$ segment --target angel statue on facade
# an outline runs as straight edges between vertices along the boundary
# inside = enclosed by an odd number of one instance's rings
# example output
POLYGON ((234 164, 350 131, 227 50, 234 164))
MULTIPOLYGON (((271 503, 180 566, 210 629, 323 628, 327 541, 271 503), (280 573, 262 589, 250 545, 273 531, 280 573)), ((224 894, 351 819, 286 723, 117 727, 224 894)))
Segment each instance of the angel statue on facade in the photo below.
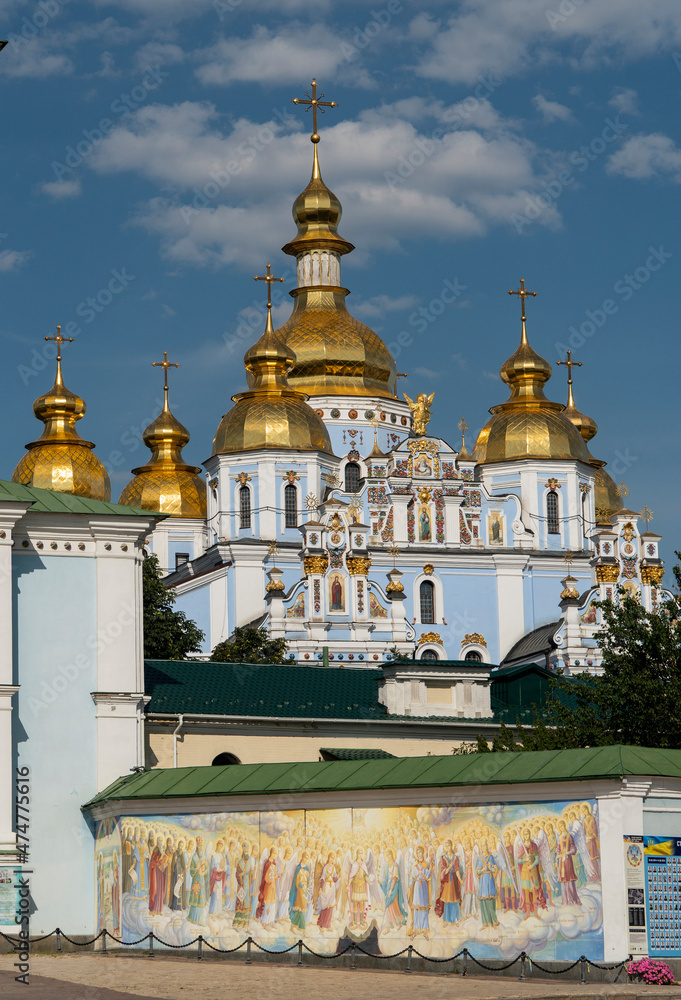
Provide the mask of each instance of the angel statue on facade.
POLYGON ((414 434, 418 436, 426 435, 427 431, 427 426, 431 416, 430 409, 433 403, 435 392, 432 392, 429 396, 424 393, 418 393, 415 401, 410 398, 406 393, 403 394, 412 414, 414 434))

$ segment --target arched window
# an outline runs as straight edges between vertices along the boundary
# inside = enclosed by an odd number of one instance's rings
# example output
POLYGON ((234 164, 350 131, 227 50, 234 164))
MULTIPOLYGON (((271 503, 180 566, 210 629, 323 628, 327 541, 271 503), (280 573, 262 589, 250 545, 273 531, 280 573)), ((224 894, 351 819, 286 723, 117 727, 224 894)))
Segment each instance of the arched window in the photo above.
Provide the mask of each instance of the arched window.
POLYGON ((297 527, 297 490, 294 484, 287 484, 284 490, 285 528, 297 527))
POLYGON ((434 584, 429 581, 423 581, 420 586, 420 621, 424 624, 433 624, 435 620, 434 591, 434 584))
POLYGON ((360 481, 360 467, 357 463, 351 462, 345 466, 345 493, 356 493, 359 491, 360 481))
POLYGON ((431 649, 426 649, 423 653, 421 657, 422 660, 428 660, 432 661, 435 660, 439 660, 438 654, 435 650, 431 649))
POLYGON ((241 763, 240 759, 230 752, 222 752, 215 757, 212 761, 212 766, 224 766, 237 764, 241 763))
POLYGON ((251 498, 250 489, 245 485, 240 488, 239 498, 240 500, 240 524, 241 528, 251 528, 251 498))
POLYGON ((465 656, 465 660, 468 661, 482 662, 482 656, 480 652, 476 650, 469 650, 465 656))
POLYGON ((546 505, 547 527, 548 533, 559 534, 558 497, 557 493, 553 490, 547 492, 546 501, 546 505))

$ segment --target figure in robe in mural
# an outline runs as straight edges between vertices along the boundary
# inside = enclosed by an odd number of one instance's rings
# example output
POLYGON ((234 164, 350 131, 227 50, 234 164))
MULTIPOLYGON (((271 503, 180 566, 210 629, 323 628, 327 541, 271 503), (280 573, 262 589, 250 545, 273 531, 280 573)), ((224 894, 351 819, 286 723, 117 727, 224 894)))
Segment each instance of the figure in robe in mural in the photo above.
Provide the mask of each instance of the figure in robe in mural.
POLYGON ((208 910, 209 914, 214 915, 221 914, 223 907, 223 898, 226 879, 226 861, 224 855, 224 841, 220 839, 216 843, 214 851, 210 860, 209 875, 209 905, 208 910))
POLYGON ((305 931, 308 902, 308 888, 310 879, 309 852, 304 850, 300 861, 295 870, 289 898, 289 914, 292 932, 305 931))
POLYGON ((385 872, 381 887, 384 895, 385 903, 385 908, 382 932, 386 932, 405 926, 408 915, 408 909, 405 897, 405 890, 403 869, 397 861, 393 849, 387 848, 385 854, 385 872))
POLYGON ((419 537, 421 541, 431 541, 431 528, 430 513, 428 507, 424 506, 420 506, 419 527, 419 537))
POLYGON ((260 879, 260 868, 258 843, 254 842, 251 846, 251 855, 253 863, 251 879, 251 918, 254 920, 258 904, 258 890, 260 879))
POLYGON ((186 866, 188 863, 186 856, 186 845, 184 839, 180 839, 174 852, 173 857, 172 864, 169 870, 170 896, 170 910, 182 910, 187 908, 186 898, 187 894, 186 887, 186 866))
POLYGON ((416 849, 416 855, 409 874, 409 880, 408 903, 410 911, 410 918, 407 932, 412 939, 422 933, 429 940, 429 912, 431 904, 431 894, 432 870, 425 859, 425 849, 420 843, 416 849))
POLYGON ((132 882, 130 872, 133 867, 133 858, 134 840, 133 829, 127 826, 122 843, 122 852, 121 856, 122 870, 122 887, 123 893, 130 893, 132 889, 132 882))
POLYGON ((342 584, 339 577, 336 575, 332 580, 330 590, 331 600, 330 611, 343 611, 343 599, 342 584))
POLYGON ((264 864, 258 894, 258 903, 255 915, 261 921, 264 926, 274 924, 276 918, 277 900, 276 896, 278 872, 277 867, 277 860, 279 852, 277 846, 271 846, 268 857, 264 864))
POLYGON ((134 898, 141 899, 147 899, 149 888, 148 876, 149 878, 149 859, 150 853, 146 830, 143 828, 139 831, 139 835, 133 851, 133 870, 130 874, 132 888, 130 893, 134 898))
POLYGON ((516 841, 514 853, 519 874, 521 895, 520 909, 525 915, 536 914, 538 910, 548 908, 542 885, 543 875, 537 844, 532 840, 529 828, 524 828, 516 841))
POLYGON ((276 895, 277 902, 276 911, 276 922, 287 922, 289 917, 289 895, 297 862, 297 853, 294 857, 292 846, 286 846, 283 852, 279 852, 277 860, 277 872, 276 895))
POLYGON ((112 915, 113 933, 118 937, 120 933, 120 890, 119 869, 117 852, 114 849, 113 854, 112 885, 111 890, 112 915))
POLYGON ((487 926, 498 927, 499 923, 496 911, 496 902, 497 892, 495 880, 499 869, 495 855, 490 852, 487 839, 483 838, 480 844, 480 850, 476 865, 476 873, 478 877, 478 895, 480 906, 480 916, 483 927, 487 926))
POLYGON ((330 929, 338 891, 339 877, 336 867, 336 857, 335 852, 330 852, 327 857, 327 861, 321 870, 318 900, 319 915, 317 919, 317 925, 323 932, 330 929))
POLYGON ((355 859, 351 864, 348 877, 348 892, 351 916, 350 927, 366 927, 367 923, 366 915, 369 902, 369 882, 371 878, 365 858, 365 851, 361 848, 357 848, 355 859))
MULTIPOLYGON (((504 869, 501 874, 500 888, 501 900, 505 912, 510 910, 517 911, 518 907, 518 897, 515 884, 512 879, 510 872, 504 869)), ((514 853, 514 848, 510 831, 506 830, 503 835, 504 846, 510 863, 511 869, 515 868, 514 853)))
POLYGON ((174 883, 171 878, 175 857, 175 848, 172 836, 167 836, 165 844, 166 868, 165 901, 166 906, 170 907, 172 902, 174 883))
POLYGON ((445 923, 454 924, 460 920, 460 905, 462 900, 461 891, 461 880, 458 858, 453 849, 453 843, 449 839, 445 841, 444 852, 440 857, 438 874, 440 887, 438 899, 442 906, 442 918, 445 923))
POLYGON ((104 864, 103 852, 99 852, 97 866, 97 899, 98 921, 98 931, 104 930, 105 925, 105 887, 104 864))
POLYGON ((236 893, 237 889, 236 878, 236 866, 238 861, 237 846, 236 840, 231 839, 225 851, 226 871, 226 876, 223 911, 228 914, 234 914, 236 903, 236 893))
POLYGON ((582 807, 581 811, 583 832, 586 840, 588 854, 591 861, 592 871, 589 877, 589 882, 596 882, 600 880, 600 857, 598 831, 598 825, 596 819, 592 814, 590 805, 586 802, 582 807))
POLYGON ((577 878, 574 867, 573 859, 577 852, 573 837, 567 830, 567 825, 564 820, 560 820, 557 825, 558 835, 557 866, 558 880, 560 884, 563 905, 582 905, 576 889, 577 878))
POLYGON ((195 853, 190 863, 191 889, 189 895, 189 905, 187 920, 192 923, 202 925, 206 924, 208 864, 202 854, 195 853))
MULTIPOLYGON (((161 837, 153 843, 153 848, 149 864, 149 914, 158 915, 162 914, 165 901, 167 874, 167 860, 161 837)), ((152 845, 152 837, 149 844, 152 845)))
POLYGON ((457 853, 460 863, 459 867, 463 874, 463 916, 465 917, 477 914, 477 892, 475 870, 474 846, 471 836, 465 836, 463 844, 459 843, 457 847, 457 853))
POLYGON ((233 926, 247 930, 251 916, 252 900, 255 888, 254 884, 256 863, 251 854, 249 842, 243 842, 242 847, 242 853, 235 866, 236 894, 235 912, 233 926))

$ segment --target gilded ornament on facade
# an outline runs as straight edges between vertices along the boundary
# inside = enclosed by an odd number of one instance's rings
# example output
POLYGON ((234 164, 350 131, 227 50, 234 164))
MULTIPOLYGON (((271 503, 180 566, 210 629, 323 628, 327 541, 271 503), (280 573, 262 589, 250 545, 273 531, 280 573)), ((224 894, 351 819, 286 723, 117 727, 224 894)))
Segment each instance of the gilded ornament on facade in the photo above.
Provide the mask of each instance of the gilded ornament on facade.
POLYGON ((629 542, 633 539, 635 534, 633 525, 631 522, 627 522, 624 526, 622 533, 622 537, 628 542, 629 542))
POLYGON ((294 470, 288 470, 282 477, 283 480, 288 482, 292 484, 296 481, 299 481, 300 476, 296 474, 294 470))
POLYGON ((439 633, 433 632, 428 632, 426 633, 422 633, 419 639, 417 644, 417 648, 426 643, 436 643, 442 645, 441 637, 439 633))
POLYGON ((562 488, 560 484, 557 479, 552 477, 545 484, 546 488, 553 490, 562 488))
POLYGON ((434 572, 434 568, 433 564, 428 563, 423 566, 423 571, 426 575, 430 575, 434 572))
POLYGON ((619 565, 596 565, 596 577, 598 583, 615 583, 619 580, 620 570, 619 565))
POLYGON ((251 476, 242 471, 235 477, 235 481, 240 483, 244 485, 252 480, 251 476))
POLYGON ((664 568, 660 566, 641 566, 641 580, 643 584, 647 584, 658 587, 662 582, 664 572, 664 568))
POLYGON ((328 524, 329 530, 342 530, 344 526, 343 522, 340 516, 337 512, 334 512, 328 524))
POLYGON ((310 492, 305 498, 305 505, 308 511, 313 511, 318 508, 319 502, 315 494, 310 492))
POLYGON ((328 556, 324 555, 320 556, 308 556, 304 558, 304 568, 306 576, 317 575, 323 575, 326 573, 328 566, 328 556))
POLYGON ((487 648, 487 644, 484 635, 477 633, 473 633, 469 634, 465 634, 461 644, 463 646, 470 644, 475 644, 487 648))
POLYGON ((399 579, 390 579, 389 583, 387 584, 386 591, 388 593, 404 593, 404 587, 399 579))
POLYGON ((357 557, 347 556, 346 561, 348 571, 351 576, 364 576, 368 575, 371 565, 371 560, 367 557, 357 557))
POLYGON ((424 436, 427 432, 427 426, 431 417, 430 407, 431 407, 434 399, 435 391, 429 395, 422 393, 418 393, 416 401, 412 400, 405 392, 403 395, 409 406, 412 416, 412 425, 414 433, 418 436, 424 436))
POLYGON ((282 580, 276 578, 272 578, 268 583, 265 588, 266 592, 270 593, 284 591, 285 586, 282 580))

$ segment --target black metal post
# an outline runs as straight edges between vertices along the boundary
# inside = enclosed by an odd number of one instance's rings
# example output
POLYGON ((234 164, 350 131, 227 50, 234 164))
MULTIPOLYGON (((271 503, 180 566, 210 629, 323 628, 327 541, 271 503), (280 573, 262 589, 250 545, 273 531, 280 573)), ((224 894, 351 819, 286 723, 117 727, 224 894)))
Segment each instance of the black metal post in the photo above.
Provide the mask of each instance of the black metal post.
POLYGON ((411 966, 413 947, 412 945, 409 945, 408 950, 408 957, 407 966, 405 970, 406 973, 411 973, 411 966))
POLYGON ((303 944, 302 939, 299 939, 297 944, 298 950, 298 966, 303 966, 303 944))
POLYGON ((149 932, 148 936, 149 944, 149 954, 148 952, 149 957, 154 957, 154 952, 153 948, 154 936, 153 932, 149 932))
POLYGON ((202 960, 203 956, 203 939, 202 935, 199 935, 198 940, 198 949, 197 960, 202 960))
POLYGON ((57 945, 57 952, 61 953, 61 932, 59 928, 56 929, 57 945))
POLYGON ((526 970, 526 954, 523 950, 520 957, 521 961, 521 972, 519 977, 520 981, 526 981, 526 976, 525 974, 526 970))
POLYGON ((587 962, 586 957, 582 955, 580 958, 580 976, 581 974, 580 983, 582 984, 586 984, 586 970, 587 962))
POLYGON ((467 948, 463 948, 463 958, 462 975, 464 978, 467 974, 467 969, 468 955, 469 953, 467 948))
POLYGON ((247 946, 246 959, 245 964, 252 964, 251 953, 252 938, 250 936, 247 940, 247 946))
POLYGON ((350 968, 353 970, 356 969, 355 960, 355 953, 356 947, 355 943, 353 943, 351 949, 351 964, 350 968))
POLYGON ((102 932, 102 951, 105 955, 107 951, 106 937, 107 939, 107 932, 106 927, 102 932))

